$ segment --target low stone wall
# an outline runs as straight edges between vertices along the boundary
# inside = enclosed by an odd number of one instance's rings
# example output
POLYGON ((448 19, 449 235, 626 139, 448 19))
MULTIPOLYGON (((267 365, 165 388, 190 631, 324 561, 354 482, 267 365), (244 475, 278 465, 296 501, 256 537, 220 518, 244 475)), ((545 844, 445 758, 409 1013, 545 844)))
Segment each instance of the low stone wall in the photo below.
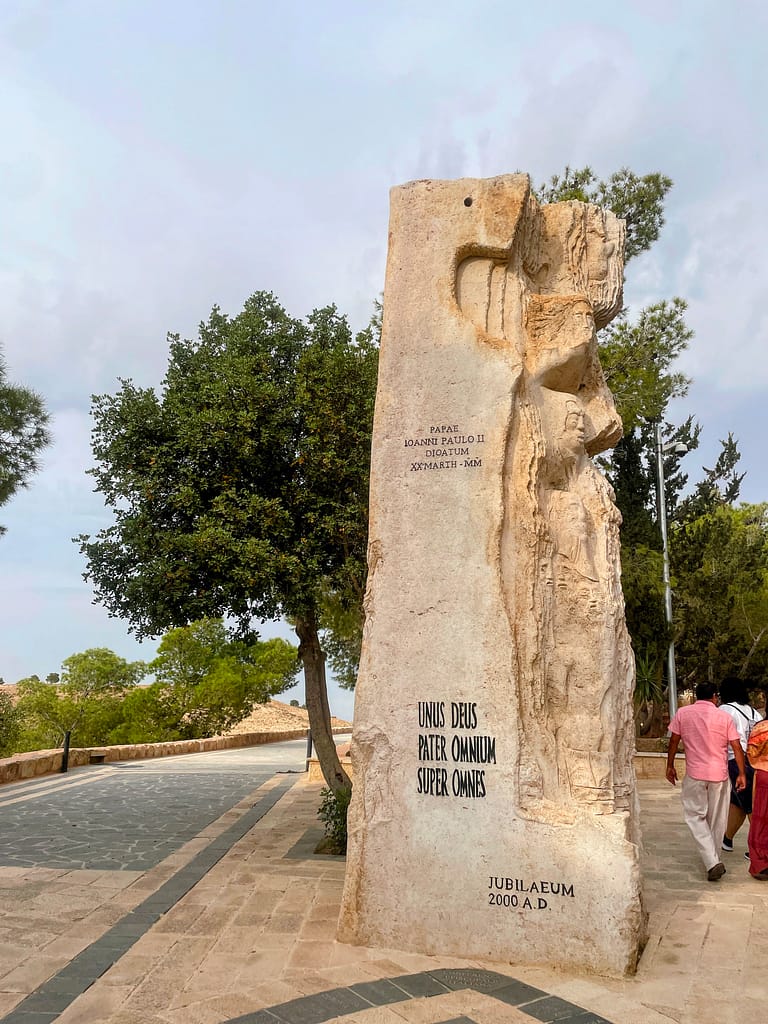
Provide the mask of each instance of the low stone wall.
MULTIPOLYGON (((665 778, 667 753, 636 752, 633 760, 637 779, 665 778)), ((675 759, 675 763, 678 779, 682 779, 686 773, 686 766, 685 757, 678 754, 675 759)))
MULTIPOLYGON (((307 730, 299 728, 276 732, 260 732, 202 739, 143 744, 108 746, 88 748, 70 748, 69 767, 77 767, 95 762, 100 763, 147 759, 218 750, 239 748, 297 739, 307 738, 307 730)), ((55 749, 23 753, 0 759, 0 785, 41 776, 60 771, 62 762, 62 749, 55 749)), ((333 733, 342 734, 349 732, 348 728, 336 728, 333 733)))
MULTIPOLYGON (((634 755, 633 761, 637 779, 650 779, 665 778, 667 754, 660 752, 639 752, 634 755)), ((318 782, 324 781, 318 758, 312 758, 309 762, 309 781, 318 782)), ((678 755, 675 760, 675 765, 679 780, 685 776, 685 757, 678 755)), ((341 763, 348 776, 353 779, 354 771, 349 757, 341 759, 341 763)))

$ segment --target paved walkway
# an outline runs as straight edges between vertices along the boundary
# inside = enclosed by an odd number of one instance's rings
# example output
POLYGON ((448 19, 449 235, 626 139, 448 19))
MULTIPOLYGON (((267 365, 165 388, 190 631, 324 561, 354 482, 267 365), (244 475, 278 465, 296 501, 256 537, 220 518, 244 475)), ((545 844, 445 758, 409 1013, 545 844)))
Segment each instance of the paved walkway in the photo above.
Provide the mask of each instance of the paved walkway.
POLYGON ((729 871, 719 884, 707 883, 681 816, 678 793, 662 782, 641 782, 645 843, 645 878, 652 934, 635 978, 619 981, 555 971, 344 946, 333 939, 343 879, 344 860, 312 855, 320 833, 316 817, 320 786, 291 771, 303 762, 301 745, 281 744, 259 752, 250 749, 95 768, 0 789, 0 1024, 213 1024, 241 1019, 241 1024, 312 1024, 335 1019, 346 1024, 531 1024, 534 1020, 576 1024, 725 1024, 764 1021, 765 966, 768 962, 768 889, 747 877, 741 833, 734 853, 723 856, 729 871))

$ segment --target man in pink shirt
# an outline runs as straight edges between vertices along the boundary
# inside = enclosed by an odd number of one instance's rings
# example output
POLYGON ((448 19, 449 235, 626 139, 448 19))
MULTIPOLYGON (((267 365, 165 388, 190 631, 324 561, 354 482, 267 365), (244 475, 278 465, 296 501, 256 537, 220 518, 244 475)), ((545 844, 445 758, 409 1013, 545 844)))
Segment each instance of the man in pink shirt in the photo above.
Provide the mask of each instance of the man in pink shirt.
POLYGON ((719 695, 715 684, 703 683, 696 686, 696 703, 679 708, 669 725, 671 735, 667 761, 666 778, 674 786, 677 781, 674 760, 681 738, 685 745, 686 774, 683 780, 681 797, 685 820, 693 836, 704 864, 709 881, 718 881, 727 870, 720 860, 719 850, 725 827, 730 796, 730 783, 727 766, 728 746, 733 750, 738 772, 735 788, 740 791, 746 787, 745 762, 738 732, 730 716, 719 709, 719 695))

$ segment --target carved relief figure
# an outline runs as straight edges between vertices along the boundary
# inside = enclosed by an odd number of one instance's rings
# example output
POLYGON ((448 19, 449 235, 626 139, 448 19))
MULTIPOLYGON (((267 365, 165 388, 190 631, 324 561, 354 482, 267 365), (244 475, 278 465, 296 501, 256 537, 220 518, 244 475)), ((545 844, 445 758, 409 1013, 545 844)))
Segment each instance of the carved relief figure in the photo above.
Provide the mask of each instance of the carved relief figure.
POLYGON ((604 211, 574 201, 540 208, 533 199, 507 263, 474 255, 463 262, 457 272, 457 297, 462 310, 490 339, 504 339, 513 360, 522 358, 524 369, 509 430, 503 482, 505 516, 500 543, 500 582, 511 628, 511 686, 517 694, 520 726, 519 799, 521 812, 541 820, 572 821, 580 805, 596 814, 626 809, 631 779, 631 723, 627 720, 627 688, 631 683, 631 657, 623 619, 619 572, 619 517, 610 488, 589 457, 615 444, 623 430, 599 363, 595 329, 608 323, 621 307, 623 223, 604 211))

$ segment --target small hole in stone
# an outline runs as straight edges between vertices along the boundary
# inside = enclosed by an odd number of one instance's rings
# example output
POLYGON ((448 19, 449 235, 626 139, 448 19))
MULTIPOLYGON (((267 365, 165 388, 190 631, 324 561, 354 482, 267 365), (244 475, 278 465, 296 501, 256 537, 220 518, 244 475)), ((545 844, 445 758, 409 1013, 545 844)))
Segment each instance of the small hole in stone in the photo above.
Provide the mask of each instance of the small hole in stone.
POLYGON ((466 207, 470 207, 472 205, 473 201, 472 197, 466 197, 464 200, 464 204, 466 207))

